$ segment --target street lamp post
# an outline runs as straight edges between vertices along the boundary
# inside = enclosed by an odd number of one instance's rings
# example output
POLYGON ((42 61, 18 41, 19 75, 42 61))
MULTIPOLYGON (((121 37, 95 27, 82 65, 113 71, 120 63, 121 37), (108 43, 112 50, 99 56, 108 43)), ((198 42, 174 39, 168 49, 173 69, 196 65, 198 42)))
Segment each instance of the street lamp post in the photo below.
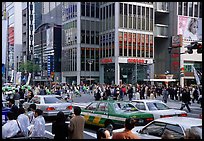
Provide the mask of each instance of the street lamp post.
POLYGON ((90 71, 90 75, 89 73, 90 77, 90 86, 91 84, 91 66, 93 62, 93 61, 94 60, 90 59, 86 61, 89 63, 90 70, 89 68, 90 71))

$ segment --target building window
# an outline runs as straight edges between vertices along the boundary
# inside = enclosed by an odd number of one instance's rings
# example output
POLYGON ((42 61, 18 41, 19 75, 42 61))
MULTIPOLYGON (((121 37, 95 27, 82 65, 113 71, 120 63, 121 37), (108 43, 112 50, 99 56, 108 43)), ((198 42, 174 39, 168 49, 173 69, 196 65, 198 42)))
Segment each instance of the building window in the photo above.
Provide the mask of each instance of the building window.
POLYGON ((149 28, 149 9, 150 8, 146 7, 146 29, 148 32, 149 28))
POLYGON ((88 2, 86 2, 86 16, 89 17, 90 15, 90 3, 88 2))
POLYGON ((184 2, 184 16, 188 16, 188 2, 184 2))
POLYGON ((193 16, 193 2, 188 2, 189 4, 189 16, 193 16))
POLYGON ((140 30, 141 28, 141 8, 142 7, 138 6, 138 15, 137 28, 138 29, 140 30))
POLYGON ((178 2, 178 15, 182 15, 183 6, 182 2, 178 2))
POLYGON ((136 29, 136 23, 137 25, 136 20, 136 5, 133 5, 133 29, 136 29))
POLYGON ((132 5, 129 5, 129 14, 128 15, 129 19, 128 17, 129 23, 129 28, 132 28, 132 17, 133 19, 132 14, 132 5))
POLYGON ((120 3, 120 27, 123 27, 123 3, 120 3))
POLYGON ((145 20, 146 22, 145 17, 145 7, 142 7, 142 30, 145 30, 145 20))
POLYGON ((198 2, 193 2, 194 8, 194 17, 198 17, 198 2))
POLYGON ((150 31, 153 31, 153 16, 154 12, 153 14, 153 8, 150 8, 150 31))
POLYGON ((90 44, 90 31, 88 29, 86 32, 86 44, 90 44))
POLYGON ((124 4, 124 28, 127 28, 127 19, 128 21, 127 16, 127 4, 124 4))
POLYGON ((137 34, 137 57, 142 57, 140 56, 141 42, 141 34, 137 34))

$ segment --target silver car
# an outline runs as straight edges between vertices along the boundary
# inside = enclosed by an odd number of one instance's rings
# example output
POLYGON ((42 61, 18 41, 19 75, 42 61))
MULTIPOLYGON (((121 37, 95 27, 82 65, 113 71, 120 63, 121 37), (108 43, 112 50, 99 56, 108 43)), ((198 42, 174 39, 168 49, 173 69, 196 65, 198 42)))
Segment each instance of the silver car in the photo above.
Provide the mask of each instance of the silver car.
POLYGON ((29 102, 25 102, 23 105, 24 108, 27 109, 28 109, 29 105, 33 103, 35 103, 37 109, 41 109, 43 112, 43 116, 47 117, 56 116, 59 111, 61 111, 67 116, 69 116, 73 111, 72 104, 63 100, 59 95, 35 95, 29 102))
MULTIPOLYGON (((174 139, 182 139, 186 136, 185 131, 188 129, 192 128, 196 128, 199 136, 202 140, 202 119, 197 118, 183 117, 170 117, 166 118, 160 118, 153 121, 144 126, 137 126, 132 129, 132 132, 138 136, 142 139, 161 139, 161 138, 163 134, 166 130, 172 135, 174 139)), ((122 129, 113 130, 113 133, 118 132, 120 132, 124 130, 124 128, 120 128, 122 129)))

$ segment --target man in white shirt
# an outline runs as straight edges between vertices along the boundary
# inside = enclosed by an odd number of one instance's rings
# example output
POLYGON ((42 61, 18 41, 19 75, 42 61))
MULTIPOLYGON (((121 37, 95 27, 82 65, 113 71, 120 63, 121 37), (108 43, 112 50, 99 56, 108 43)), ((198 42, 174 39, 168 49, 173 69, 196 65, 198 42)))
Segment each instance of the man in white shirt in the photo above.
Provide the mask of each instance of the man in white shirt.
POLYGON ((19 129, 16 119, 15 121, 15 116, 13 112, 9 112, 7 113, 8 119, 7 123, 5 123, 2 127, 2 139, 10 138, 16 136, 17 134, 20 130, 20 127, 19 129))
POLYGON ((43 116, 42 115, 43 111, 39 109, 36 109, 35 112, 34 126, 33 127, 31 130, 31 134, 28 136, 33 137, 45 137, 45 121, 43 116))
POLYGON ((17 118, 18 124, 19 122, 19 126, 21 130, 21 131, 26 138, 28 135, 28 128, 27 128, 30 124, 29 118, 26 114, 25 116, 25 112, 24 108, 19 108, 19 116, 17 118))

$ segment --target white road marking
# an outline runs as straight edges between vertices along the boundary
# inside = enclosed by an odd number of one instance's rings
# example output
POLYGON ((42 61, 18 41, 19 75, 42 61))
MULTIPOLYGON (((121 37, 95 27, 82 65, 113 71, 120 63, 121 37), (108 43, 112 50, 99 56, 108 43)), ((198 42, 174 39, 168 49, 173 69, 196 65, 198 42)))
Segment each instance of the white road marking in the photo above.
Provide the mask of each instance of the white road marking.
POLYGON ((97 138, 97 135, 95 133, 87 132, 89 131, 84 131, 84 133, 95 138, 97 138))
MULTIPOLYGON (((94 133, 86 131, 84 131, 84 133, 92 137, 97 138, 97 135, 94 133)), ((54 137, 54 136, 55 135, 50 132, 46 130, 45 131, 46 133, 54 137)), ((44 125, 48 126, 52 125, 52 123, 47 123, 44 125)), ((69 123, 69 121, 65 122, 68 123, 69 123)))
POLYGON ((54 137, 54 136, 55 135, 50 132, 46 130, 45 129, 45 133, 46 133, 54 137))

